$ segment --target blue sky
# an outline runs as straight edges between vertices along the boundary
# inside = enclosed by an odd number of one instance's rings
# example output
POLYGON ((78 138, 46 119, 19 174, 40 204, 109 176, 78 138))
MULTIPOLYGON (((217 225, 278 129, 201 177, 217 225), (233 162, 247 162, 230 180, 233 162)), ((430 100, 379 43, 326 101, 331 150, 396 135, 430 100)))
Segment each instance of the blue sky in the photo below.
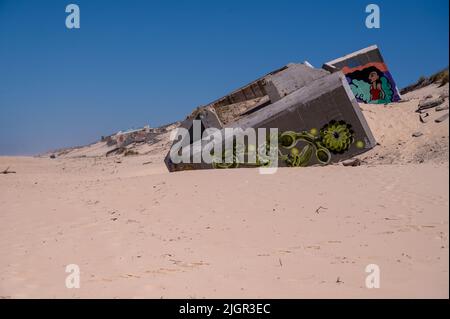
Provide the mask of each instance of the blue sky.
POLYGON ((324 62, 373 44, 378 44, 393 75, 400 87, 415 81, 419 76, 432 74, 448 65, 449 0, 370 1, 354 0, 339 1, 237 0, 142 1, 134 0, 27 0, 0 0, 0 155, 34 154, 59 147, 87 144, 116 131, 146 125, 156 126, 182 119, 195 107, 203 105, 256 78, 289 62, 302 62, 306 60, 319 68, 324 62), (366 17, 365 8, 368 3, 377 3, 381 10, 381 29, 366 29, 364 22, 366 17), (81 28, 69 30, 65 26, 65 6, 71 3, 79 4, 81 14, 81 28))

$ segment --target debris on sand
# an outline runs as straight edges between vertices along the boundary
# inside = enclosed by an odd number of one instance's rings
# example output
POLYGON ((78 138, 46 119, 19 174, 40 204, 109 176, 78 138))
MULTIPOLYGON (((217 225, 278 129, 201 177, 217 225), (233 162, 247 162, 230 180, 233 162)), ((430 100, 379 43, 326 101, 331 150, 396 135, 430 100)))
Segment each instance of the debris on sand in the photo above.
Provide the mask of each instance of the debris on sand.
POLYGON ((444 103, 444 99, 440 98, 433 99, 429 99, 420 101, 418 107, 417 112, 436 107, 444 103))
POLYGON ((442 116, 436 119, 435 120, 436 123, 440 123, 444 121, 449 117, 449 113, 447 113, 442 116))
POLYGON ((126 156, 139 155, 139 152, 136 151, 131 149, 127 149, 124 153, 124 156, 126 156))
POLYGON ((361 160, 357 158, 353 158, 351 159, 347 159, 349 160, 342 161, 342 165, 345 166, 360 166, 361 164, 361 160))
POLYGON ((0 172, 0 174, 13 174, 17 172, 13 171, 9 171, 9 167, 4 170, 0 172))
POLYGON ((125 148, 118 147, 116 148, 115 148, 106 152, 105 156, 108 157, 110 155, 115 154, 119 154, 123 153, 124 149, 125 148))
POLYGON ((323 209, 324 210, 328 210, 328 208, 326 207, 320 206, 316 209, 315 213, 318 214, 321 212, 319 211, 323 209))
POLYGON ((425 118, 429 117, 429 113, 423 113, 425 114, 420 114, 419 117, 420 122, 422 123, 426 123, 429 121, 425 118))
POLYGON ((435 108, 435 109, 437 112, 445 110, 448 110, 449 109, 449 105, 447 103, 446 105, 442 105, 435 108))
POLYGON ((413 134, 412 132, 412 137, 419 137, 423 135, 423 133, 421 132, 414 132, 413 134))

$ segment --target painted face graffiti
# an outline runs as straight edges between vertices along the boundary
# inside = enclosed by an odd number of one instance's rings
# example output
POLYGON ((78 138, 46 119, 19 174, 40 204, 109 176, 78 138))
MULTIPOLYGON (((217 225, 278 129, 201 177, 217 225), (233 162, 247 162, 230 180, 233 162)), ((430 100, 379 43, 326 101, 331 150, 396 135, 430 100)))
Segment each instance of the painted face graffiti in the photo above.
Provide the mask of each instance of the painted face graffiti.
POLYGON ((392 79, 384 64, 378 62, 377 66, 372 65, 368 65, 356 68, 352 70, 347 70, 346 76, 352 91, 359 102, 374 104, 385 104, 400 100, 395 88, 395 84, 392 79))
POLYGON ((373 101, 377 101, 381 99, 384 99, 385 94, 382 88, 382 84, 380 78, 380 77, 376 71, 372 71, 369 75, 369 79, 371 84, 370 92, 371 100, 373 101))

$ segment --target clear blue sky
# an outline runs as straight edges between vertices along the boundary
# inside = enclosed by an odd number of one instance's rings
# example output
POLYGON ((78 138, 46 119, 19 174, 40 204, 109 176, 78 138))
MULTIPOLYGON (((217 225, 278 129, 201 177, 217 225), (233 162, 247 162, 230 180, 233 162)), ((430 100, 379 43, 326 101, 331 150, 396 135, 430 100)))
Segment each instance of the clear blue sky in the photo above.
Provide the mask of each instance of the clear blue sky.
POLYGON ((32 154, 60 147, 86 144, 116 131, 146 125, 157 126, 184 118, 194 107, 205 104, 266 73, 289 62, 302 62, 306 60, 319 67, 324 62, 373 44, 378 44, 393 75, 400 87, 415 81, 420 75, 428 75, 448 66, 449 8, 448 0, 371 1, 351 0, 342 1, 232 0, 185 1, 89 0, 0 0, 0 154, 32 154), (376 2, 381 8, 381 29, 365 29, 365 5, 376 2), (70 3, 78 4, 81 11, 81 29, 70 30, 65 27, 65 7, 70 3))

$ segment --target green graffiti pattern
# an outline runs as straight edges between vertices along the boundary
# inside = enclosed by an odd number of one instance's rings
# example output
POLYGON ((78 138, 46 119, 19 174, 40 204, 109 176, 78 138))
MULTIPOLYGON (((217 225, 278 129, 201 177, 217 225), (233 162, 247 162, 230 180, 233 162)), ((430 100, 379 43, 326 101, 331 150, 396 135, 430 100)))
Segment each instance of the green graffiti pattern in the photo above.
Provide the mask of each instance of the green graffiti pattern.
POLYGON ((237 146, 234 140, 232 155, 229 150, 223 150, 221 155, 217 155, 212 153, 213 158, 212 163, 212 167, 216 169, 233 168, 239 168, 239 155, 241 155, 248 158, 250 156, 255 156, 257 162, 253 163, 245 163, 246 166, 267 167, 271 165, 273 156, 277 156, 277 150, 269 148, 271 144, 270 142, 273 136, 269 136, 266 142, 261 144, 258 149, 255 145, 251 144, 245 149, 245 146, 237 146), (226 160, 229 158, 232 159, 232 162, 226 160))
POLYGON ((350 125, 343 121, 337 122, 333 121, 328 124, 321 129, 320 134, 322 144, 333 153, 336 154, 338 153, 341 154, 349 149, 350 145, 354 142, 354 133, 350 125))
POLYGON ((352 91, 356 98, 361 100, 367 103, 370 103, 371 98, 370 91, 370 84, 362 80, 358 80, 354 79, 350 85, 352 91))
MULTIPOLYGON (((269 154, 275 152, 270 147, 270 136, 266 143, 261 145, 257 152, 255 146, 251 145, 245 150, 236 150, 236 145, 234 145, 232 154, 225 151, 220 155, 213 158, 213 168, 236 168, 239 166, 238 155, 240 151, 247 156, 252 152, 256 152, 256 163, 252 164, 247 163, 245 164, 260 167, 269 166, 274 155, 291 167, 304 167, 309 165, 314 155, 320 165, 326 165, 330 163, 332 154, 342 154, 347 151, 354 142, 354 133, 350 125, 343 121, 331 121, 319 130, 313 128, 309 131, 293 132, 295 131, 286 131, 278 135, 278 149, 276 154, 269 154), (224 163, 228 155, 233 159, 233 163, 224 163), (306 144, 300 150, 296 145, 301 141, 306 144), (284 154, 283 150, 288 151, 288 154, 284 154)), ((358 143, 364 143, 359 140, 358 143)))
POLYGON ((329 163, 331 159, 331 153, 321 142, 321 138, 317 131, 313 129, 309 132, 305 131, 300 132, 288 131, 281 133, 279 137, 279 141, 280 159, 285 161, 288 166, 295 167, 303 167, 308 166, 313 155, 315 155, 320 164, 325 165, 329 163), (296 146, 300 140, 307 143, 300 151, 296 146), (281 152, 281 149, 289 149, 290 153, 286 155, 281 152))

